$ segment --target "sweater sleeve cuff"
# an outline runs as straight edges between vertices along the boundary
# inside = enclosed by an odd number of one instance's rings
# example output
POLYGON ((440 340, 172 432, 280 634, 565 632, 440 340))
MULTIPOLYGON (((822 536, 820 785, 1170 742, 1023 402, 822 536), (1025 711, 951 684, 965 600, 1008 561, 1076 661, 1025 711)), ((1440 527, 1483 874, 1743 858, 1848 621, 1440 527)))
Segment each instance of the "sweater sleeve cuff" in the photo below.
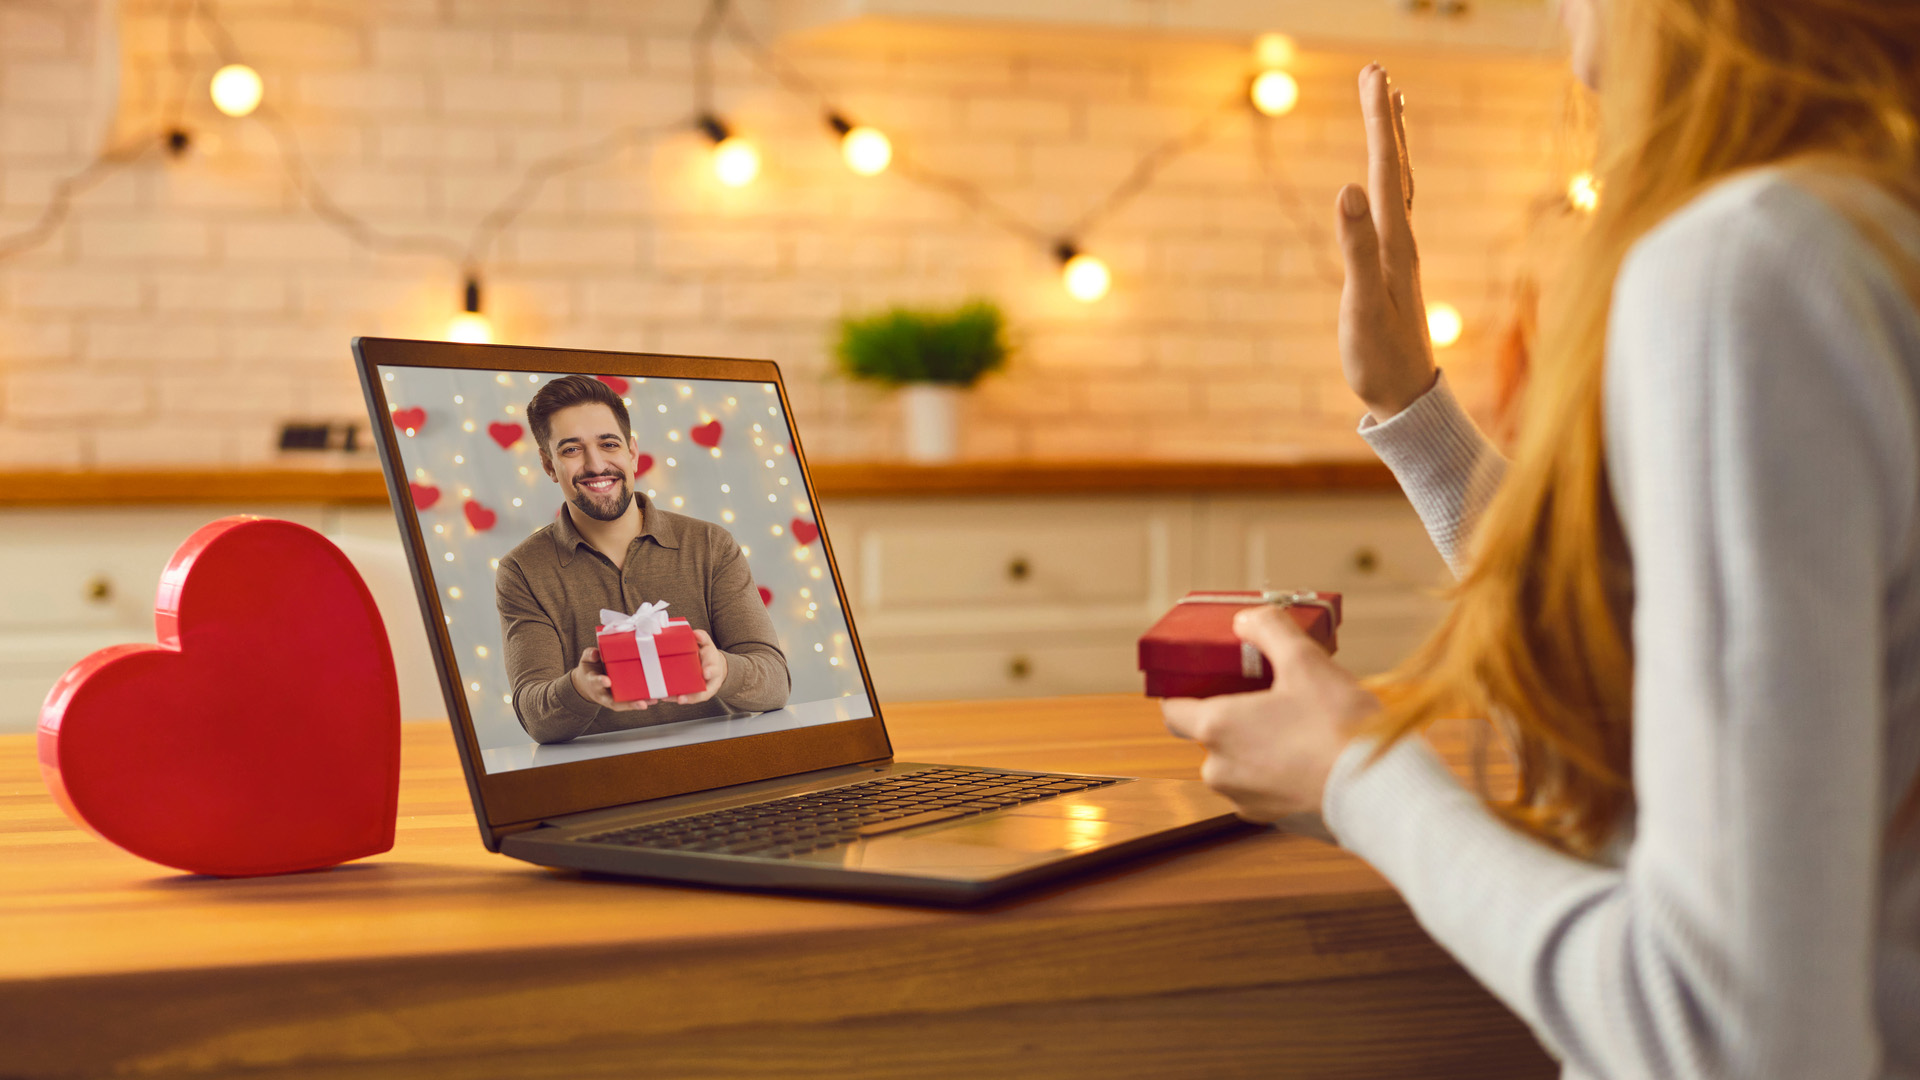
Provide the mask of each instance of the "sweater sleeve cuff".
POLYGON ((1429 473, 1443 472, 1463 478, 1468 476, 1489 448, 1488 442, 1453 394, 1444 371, 1438 374, 1432 387, 1405 409, 1385 421, 1377 421, 1370 413, 1362 418, 1357 432, 1397 475, 1410 471, 1429 473))
POLYGON ((1475 521, 1496 487, 1503 468, 1503 460, 1455 398, 1443 372, 1429 390, 1406 409, 1381 423, 1367 415, 1358 432, 1395 476, 1440 551, 1457 575, 1466 571, 1467 546, 1475 521))
POLYGON ((596 717, 600 709, 599 705, 583 696, 573 682, 569 673, 564 673, 552 684, 553 690, 550 698, 560 710, 570 718, 590 721, 596 717))
POLYGON ((1323 794, 1322 815, 1329 830, 1343 846, 1374 862, 1392 848, 1404 834, 1407 821, 1439 821, 1462 807, 1477 815, 1485 812, 1478 797, 1467 791, 1421 737, 1411 736, 1402 739, 1376 760, 1372 760, 1378 743, 1368 738, 1355 739, 1336 760, 1323 794))

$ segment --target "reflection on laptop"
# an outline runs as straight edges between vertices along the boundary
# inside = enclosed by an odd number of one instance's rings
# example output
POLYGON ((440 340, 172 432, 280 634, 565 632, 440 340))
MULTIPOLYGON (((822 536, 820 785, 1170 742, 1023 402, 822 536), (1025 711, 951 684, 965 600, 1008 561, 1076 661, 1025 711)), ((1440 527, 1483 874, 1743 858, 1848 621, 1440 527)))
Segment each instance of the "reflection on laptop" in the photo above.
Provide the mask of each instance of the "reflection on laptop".
POLYGON ((1232 806, 1199 783, 896 762, 773 363, 359 338, 354 346, 369 407, 383 423, 380 449, 485 845, 539 865, 711 884, 831 891, 903 899, 967 903, 1105 860, 1233 826, 1232 806), (620 633, 655 664, 636 690, 620 633))
POLYGON ((726 527, 658 508, 631 487, 640 454, 626 403, 606 383, 579 374, 546 381, 524 408, 544 473, 565 495, 558 515, 501 558, 495 584, 513 704, 522 727, 539 743, 559 743, 587 735, 739 712, 761 712, 785 706, 791 684, 785 656, 741 548, 726 527), (668 700, 616 700, 596 644, 601 610, 634 611, 643 603, 661 603, 693 627, 705 689, 668 700))

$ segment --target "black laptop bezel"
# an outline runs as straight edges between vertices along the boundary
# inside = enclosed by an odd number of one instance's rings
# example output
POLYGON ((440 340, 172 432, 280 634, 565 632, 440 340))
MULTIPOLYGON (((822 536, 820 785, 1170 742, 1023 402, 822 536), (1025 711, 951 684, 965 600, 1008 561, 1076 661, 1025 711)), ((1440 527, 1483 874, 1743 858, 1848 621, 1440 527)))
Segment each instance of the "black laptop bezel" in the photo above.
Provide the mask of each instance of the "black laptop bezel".
POLYGON ((830 540, 778 365, 768 361, 365 337, 355 337, 352 344, 392 505, 405 547, 459 753, 486 847, 497 852, 500 837, 552 817, 844 766, 891 762, 892 749, 830 540), (409 491, 380 367, 409 367, 655 378, 712 379, 773 384, 791 436, 792 451, 814 511, 827 567, 841 601, 862 683, 873 711, 869 718, 494 774, 485 771, 470 712, 459 684, 453 646, 431 572, 422 528, 409 491))

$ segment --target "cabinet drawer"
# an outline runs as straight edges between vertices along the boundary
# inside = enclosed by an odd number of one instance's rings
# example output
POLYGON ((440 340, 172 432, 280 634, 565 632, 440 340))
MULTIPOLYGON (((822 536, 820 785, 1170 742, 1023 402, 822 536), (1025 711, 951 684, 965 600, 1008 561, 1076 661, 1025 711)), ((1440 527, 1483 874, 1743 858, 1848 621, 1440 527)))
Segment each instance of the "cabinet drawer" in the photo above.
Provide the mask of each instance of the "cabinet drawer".
POLYGON ((865 505, 854 511, 833 507, 829 519, 842 570, 860 614, 904 613, 948 608, 1054 608, 1083 605, 1125 606, 1148 610, 1170 600, 1169 592, 1183 586, 1190 557, 1191 511, 1185 503, 1077 499, 865 505))
POLYGON ((1075 694, 1140 692, 1144 684, 1136 666, 1137 648, 1133 637, 1106 636, 1095 638, 956 642, 944 645, 923 640, 910 643, 866 642, 865 654, 881 703, 914 700, 954 700, 1075 694))
POLYGON ((143 628, 128 628, 0 633, 0 734, 28 733, 36 729, 39 710, 54 683, 74 664, 94 652, 115 644, 150 644, 156 639, 150 615, 143 628))
POLYGON ((1228 508, 1215 519, 1215 534, 1221 541, 1234 536, 1244 545, 1238 559, 1220 558, 1223 563, 1240 562, 1240 579, 1208 587, 1252 587, 1301 588, 1356 594, 1383 591, 1415 595, 1444 586, 1452 577, 1412 508, 1396 496, 1356 498, 1300 498, 1287 504, 1228 508))
MULTIPOLYGON (((0 532, 0 567, 4 567, 4 604, 0 604, 0 631, 124 627, 151 637, 153 609, 160 574, 180 544, 203 525, 243 509, 220 507, 8 511, 0 532)), ((317 508, 254 508, 246 510, 317 526, 317 508)))

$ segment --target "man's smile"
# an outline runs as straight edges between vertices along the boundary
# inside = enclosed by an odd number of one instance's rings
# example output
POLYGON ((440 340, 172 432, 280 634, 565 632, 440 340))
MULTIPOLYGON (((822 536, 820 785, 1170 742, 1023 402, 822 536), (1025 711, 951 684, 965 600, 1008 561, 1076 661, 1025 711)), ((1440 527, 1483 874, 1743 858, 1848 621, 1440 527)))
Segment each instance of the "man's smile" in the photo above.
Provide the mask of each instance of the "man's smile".
POLYGON ((603 495, 611 493, 620 484, 622 477, 616 476, 599 476, 577 479, 574 485, 583 490, 596 495, 603 495))

